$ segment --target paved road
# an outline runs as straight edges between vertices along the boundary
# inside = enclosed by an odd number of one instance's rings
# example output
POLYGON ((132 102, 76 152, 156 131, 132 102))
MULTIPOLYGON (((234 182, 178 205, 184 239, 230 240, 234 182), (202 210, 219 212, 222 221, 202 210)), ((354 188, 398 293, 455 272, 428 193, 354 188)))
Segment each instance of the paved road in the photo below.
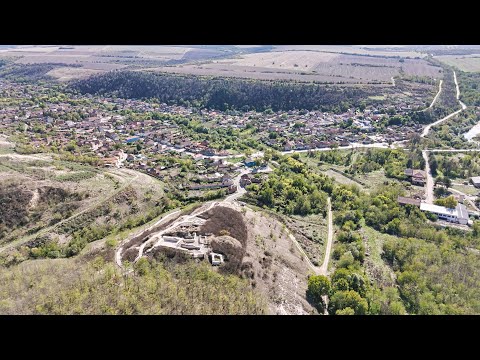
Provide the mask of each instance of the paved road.
MULTIPOLYGON (((206 158, 216 160, 224 159, 228 160, 230 158, 237 158, 246 157, 246 155, 245 154, 241 154, 229 155, 221 156, 217 155, 209 156, 202 155, 200 154, 202 158, 206 158)), ((199 155, 195 153, 188 151, 184 148, 182 148, 178 149, 172 146, 168 146, 166 149, 180 153, 184 153, 188 155, 192 156, 199 155)), ((264 153, 262 151, 258 151, 258 152, 253 153, 248 157, 253 158, 262 157, 264 153)))
POLYGON ((234 184, 237 186, 237 191, 234 193, 226 197, 224 201, 227 202, 232 202, 246 193, 246 189, 245 188, 240 186, 240 180, 242 175, 250 173, 250 169, 242 169, 239 175, 233 179, 234 184))
POLYGON ((388 143, 384 142, 381 143, 366 144, 362 144, 356 143, 346 146, 341 146, 331 149, 333 148, 318 148, 314 149, 296 150, 285 151, 279 152, 284 155, 286 154, 301 153, 312 151, 323 151, 342 150, 346 149, 365 148, 389 148, 389 147, 388 143))
POLYGON ((480 151, 480 148, 476 148, 478 149, 428 149, 425 151, 432 152, 475 152, 480 151))

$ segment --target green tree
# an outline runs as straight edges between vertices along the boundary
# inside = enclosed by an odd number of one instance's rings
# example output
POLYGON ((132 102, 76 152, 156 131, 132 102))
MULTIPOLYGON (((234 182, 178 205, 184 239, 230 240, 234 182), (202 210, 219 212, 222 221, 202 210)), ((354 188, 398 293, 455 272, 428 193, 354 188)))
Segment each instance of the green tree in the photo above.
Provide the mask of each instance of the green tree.
POLYGON ((355 263, 355 260, 351 252, 349 251, 345 252, 340 258, 338 262, 338 267, 341 268, 347 268, 351 266, 355 263))
POLYGON ((267 150, 264 154, 263 158, 264 162, 268 163, 271 159, 272 157, 272 153, 268 151, 267 150))
POLYGON ((445 176, 443 180, 444 185, 448 188, 450 188, 452 186, 452 182, 450 178, 445 176))
POLYGON ((445 199, 445 206, 448 208, 455 208, 457 205, 457 200, 451 195, 445 199))
POLYGON ((437 205, 444 206, 448 208, 454 208, 456 207, 458 202, 457 201, 453 196, 452 194, 451 196, 450 196, 446 198, 442 198, 435 200, 434 204, 435 203, 437 205))
POLYGON ((151 267, 149 262, 145 257, 141 258, 134 264, 134 268, 137 274, 141 276, 146 275, 149 273, 151 267))
POLYGON ((354 309, 350 308, 351 307, 346 307, 346 308, 339 310, 336 311, 335 315, 355 315, 355 313, 354 309))
POLYGON ((480 221, 478 220, 477 220, 473 222, 473 236, 475 237, 479 237, 480 235, 480 221))
POLYGON ((347 291, 339 291, 333 294, 334 295, 330 298, 329 309, 329 314, 336 314, 337 310, 342 310, 346 308, 350 308, 354 310, 354 315, 365 315, 368 310, 368 306, 367 301, 363 298, 356 291, 351 290, 347 291))
POLYGON ((323 313, 325 306, 325 304, 322 297, 330 294, 331 289, 331 285, 330 281, 326 276, 320 275, 314 275, 309 277, 308 282, 307 294, 307 298, 319 311, 323 313))

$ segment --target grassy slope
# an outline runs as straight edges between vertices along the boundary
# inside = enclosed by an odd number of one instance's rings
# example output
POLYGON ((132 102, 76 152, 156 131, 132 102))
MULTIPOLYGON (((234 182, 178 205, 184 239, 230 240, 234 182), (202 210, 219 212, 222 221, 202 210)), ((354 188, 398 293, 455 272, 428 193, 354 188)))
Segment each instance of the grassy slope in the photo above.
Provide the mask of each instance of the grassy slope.
POLYGON ((476 56, 475 57, 455 56, 440 56, 435 58, 444 63, 448 65, 453 66, 463 71, 470 72, 480 72, 480 57, 476 56))
POLYGON ((365 263, 365 267, 370 277, 375 279, 379 284, 388 285, 393 285, 395 277, 393 271, 385 262, 382 258, 384 240, 391 239, 395 239, 395 237, 390 235, 381 233, 370 227, 365 226, 361 228, 360 232, 363 236, 366 247, 366 251, 370 254, 366 258, 365 263))
POLYGON ((249 288, 247 282, 233 276, 224 276, 213 271, 209 265, 189 263, 181 265, 155 263, 151 265, 145 261, 130 277, 124 277, 112 263, 105 263, 101 257, 88 261, 81 259, 62 259, 29 261, 8 269, 0 268, 0 314, 248 314, 264 313, 262 300, 249 288))

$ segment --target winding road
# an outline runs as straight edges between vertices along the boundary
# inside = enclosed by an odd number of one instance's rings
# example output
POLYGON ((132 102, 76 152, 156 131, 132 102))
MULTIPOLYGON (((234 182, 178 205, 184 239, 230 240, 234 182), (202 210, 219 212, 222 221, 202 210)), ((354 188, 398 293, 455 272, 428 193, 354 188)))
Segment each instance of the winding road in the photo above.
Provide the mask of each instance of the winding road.
MULTIPOLYGON (((439 152, 443 151, 446 152, 459 152, 463 150, 453 149, 443 150, 439 149, 437 150, 433 149, 431 150, 423 150, 422 155, 425 161, 425 170, 427 178, 426 187, 426 197, 425 202, 429 204, 433 204, 434 198, 434 183, 433 178, 429 164, 428 157, 428 152, 432 151, 439 152)), ((453 117, 459 113, 466 109, 466 105, 461 101, 459 100, 460 94, 460 90, 455 71, 453 71, 454 79, 456 86, 456 98, 460 105, 461 105, 461 109, 456 111, 437 121, 433 123, 426 126, 422 132, 421 137, 427 136, 432 126, 437 125, 453 117)), ((440 91, 439 92, 432 103, 431 107, 440 93, 440 91)), ((473 149, 469 151, 479 151, 480 149, 473 149)), ((441 83, 440 84, 440 89, 441 91, 441 83)))
POLYGON ((49 232, 55 229, 66 222, 72 220, 85 213, 101 205, 119 193, 124 190, 135 181, 138 177, 138 173, 134 171, 134 177, 128 181, 119 188, 112 193, 103 198, 79 212, 51 226, 45 228, 35 233, 8 243, 0 247, 0 254, 4 251, 13 247, 16 247, 27 242, 32 239, 41 235, 49 232))
MULTIPOLYGON (((290 233, 290 238, 304 255, 306 260, 313 271, 317 274, 327 275, 328 271, 328 267, 333 241, 333 225, 331 205, 331 199, 328 197, 328 233, 324 259, 323 264, 319 267, 313 265, 294 236, 290 233)), ((422 155, 425 160, 425 171, 427 172, 426 199, 426 203, 433 203, 434 198, 433 191, 433 178, 431 174, 428 159, 428 152, 457 152, 480 151, 480 149, 427 149, 422 151, 422 155)), ((281 154, 289 154, 313 151, 326 151, 362 148, 392 148, 387 142, 382 143, 364 144, 351 144, 347 146, 341 146, 334 149, 330 148, 323 148, 299 150, 282 151, 281 154)), ((427 136, 431 128, 455 116, 468 107, 460 100, 460 90, 455 71, 453 71, 456 88, 456 96, 457 100, 461 106, 461 109, 454 112, 437 121, 426 126, 422 132, 421 137, 427 136)), ((211 208, 223 202, 232 202, 246 193, 246 189, 240 186, 240 179, 242 175, 250 172, 249 169, 243 169, 238 176, 234 179, 234 184, 238 187, 235 193, 228 196, 221 202, 213 202, 209 205, 207 210, 201 210, 201 212, 207 211, 211 208)), ((107 198, 103 199, 71 217, 43 230, 35 235, 49 231, 65 222, 74 218, 99 205, 103 202, 123 189, 134 181, 139 176, 138 175, 107 198)), ((189 216, 183 216, 169 226, 164 232, 176 226, 181 223, 197 216, 199 209, 189 216)), ((29 159, 34 160, 45 159, 38 156, 34 156, 13 154, 2 154, 0 157, 7 157, 29 159)), ((123 243, 117 250, 115 254, 115 260, 118 266, 122 266, 121 255, 126 239, 123 243)), ((8 244, 0 249, 1 252, 10 247, 16 246, 29 240, 30 236, 8 244)), ((150 230, 168 218, 178 213, 180 209, 164 216, 146 230, 150 230)), ((439 81, 439 89, 432 102, 428 108, 432 108, 436 103, 442 91, 443 80, 439 81)), ((242 157, 246 154, 238 154, 227 156, 213 156, 207 157, 215 160, 242 157)), ((149 241, 147 241, 140 246, 138 255, 135 260, 136 261, 142 256, 145 248, 149 241)), ((251 155, 251 157, 260 157, 264 155, 263 151, 259 151, 251 155)), ((179 152, 184 152, 191 155, 196 155, 182 149, 170 148, 179 152)), ((392 76, 392 83, 395 87, 395 80, 392 76)), ((461 192, 451 189, 455 192, 461 192)))
MULTIPOLYGON (((120 267, 122 267, 121 256, 123 249, 124 244, 129 240, 130 240, 130 237, 123 241, 120 247, 116 250, 115 254, 115 258, 116 264, 120 267)), ((148 228, 142 231, 143 232, 148 231, 150 230, 164 221, 168 218, 180 212, 182 210, 178 210, 164 216, 148 228)), ((139 250, 139 254, 143 254, 143 251, 145 247, 149 241, 148 241, 144 243, 143 243, 140 248, 139 250)), ((136 262, 139 259, 135 259, 136 262)), ((139 258, 141 255, 137 257, 139 258)), ((136 236, 140 234, 135 235, 136 236)))
POLYGON ((331 207, 331 200, 329 196, 327 200, 328 206, 328 230, 327 243, 325 253, 324 261, 320 269, 320 274, 326 276, 328 271, 328 265, 330 257, 332 245, 333 243, 333 223, 331 207))
POLYGON ((429 109, 433 107, 439 96, 442 90, 442 88, 443 80, 440 80, 439 85, 439 90, 433 100, 429 107, 426 109, 429 109))
MULTIPOLYGON (((246 193, 246 189, 240 186, 240 180, 242 175, 250 173, 250 169, 242 169, 238 175, 232 180, 237 187, 237 191, 234 193, 228 196, 222 201, 213 201, 205 208, 208 203, 204 203, 201 207, 192 212, 192 214, 182 216, 171 224, 166 228, 158 232, 157 235, 162 235, 183 223, 190 221, 201 214, 208 211, 215 206, 227 203, 232 203, 238 198, 246 193)), ((146 229, 144 229, 130 236, 122 242, 121 246, 115 251, 115 262, 119 267, 123 267, 121 257, 124 245, 132 238, 140 235, 152 229, 170 217, 180 212, 182 210, 177 210, 177 211, 167 214, 152 225, 146 229)), ((154 240, 150 239, 143 243, 139 248, 138 254, 133 262, 137 262, 142 257, 146 246, 154 240)))
POLYGON ((299 243, 296 239, 294 235, 289 231, 289 237, 294 243, 298 249, 303 255, 309 266, 313 271, 317 275, 327 275, 328 269, 328 265, 330 258, 331 251, 333 242, 333 219, 331 207, 331 199, 329 196, 327 200, 328 208, 328 216, 327 214, 328 222, 328 229, 327 242, 325 252, 324 260, 321 266, 315 266, 310 260, 308 256, 299 243))
MULTIPOLYGON (((454 112, 435 122, 428 125, 424 128, 422 132, 421 137, 423 137, 427 136, 431 128, 455 116, 461 112, 466 109, 466 105, 462 102, 459 100, 460 94, 460 92, 455 71, 454 72, 454 79, 456 86, 456 96, 457 100, 461 106, 461 109, 454 112)), ((433 101, 432 104, 433 106, 433 101)))
POLYGON ((226 197, 224 201, 227 202, 232 202, 246 193, 246 189, 245 188, 240 186, 240 180, 242 175, 250 173, 250 169, 243 169, 238 176, 233 179, 234 185, 236 185, 237 189, 238 190, 234 193, 226 197))
POLYGON ((429 132, 432 127, 437 125, 455 116, 464 110, 465 109, 462 109, 458 110, 437 121, 426 126, 423 130, 421 137, 423 137, 427 136, 429 132))

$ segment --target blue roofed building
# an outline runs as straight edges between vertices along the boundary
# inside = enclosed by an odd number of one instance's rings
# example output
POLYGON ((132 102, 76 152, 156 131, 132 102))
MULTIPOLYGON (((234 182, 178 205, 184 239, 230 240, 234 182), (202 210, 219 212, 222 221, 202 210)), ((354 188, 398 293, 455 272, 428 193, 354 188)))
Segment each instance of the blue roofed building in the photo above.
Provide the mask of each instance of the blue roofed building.
POLYGON ((128 143, 132 143, 137 141, 141 139, 137 136, 135 136, 133 137, 127 138, 125 142, 128 144, 128 143))
POLYGON ((248 167, 252 167, 255 166, 255 160, 251 159, 252 158, 248 158, 244 160, 244 164, 248 167))

